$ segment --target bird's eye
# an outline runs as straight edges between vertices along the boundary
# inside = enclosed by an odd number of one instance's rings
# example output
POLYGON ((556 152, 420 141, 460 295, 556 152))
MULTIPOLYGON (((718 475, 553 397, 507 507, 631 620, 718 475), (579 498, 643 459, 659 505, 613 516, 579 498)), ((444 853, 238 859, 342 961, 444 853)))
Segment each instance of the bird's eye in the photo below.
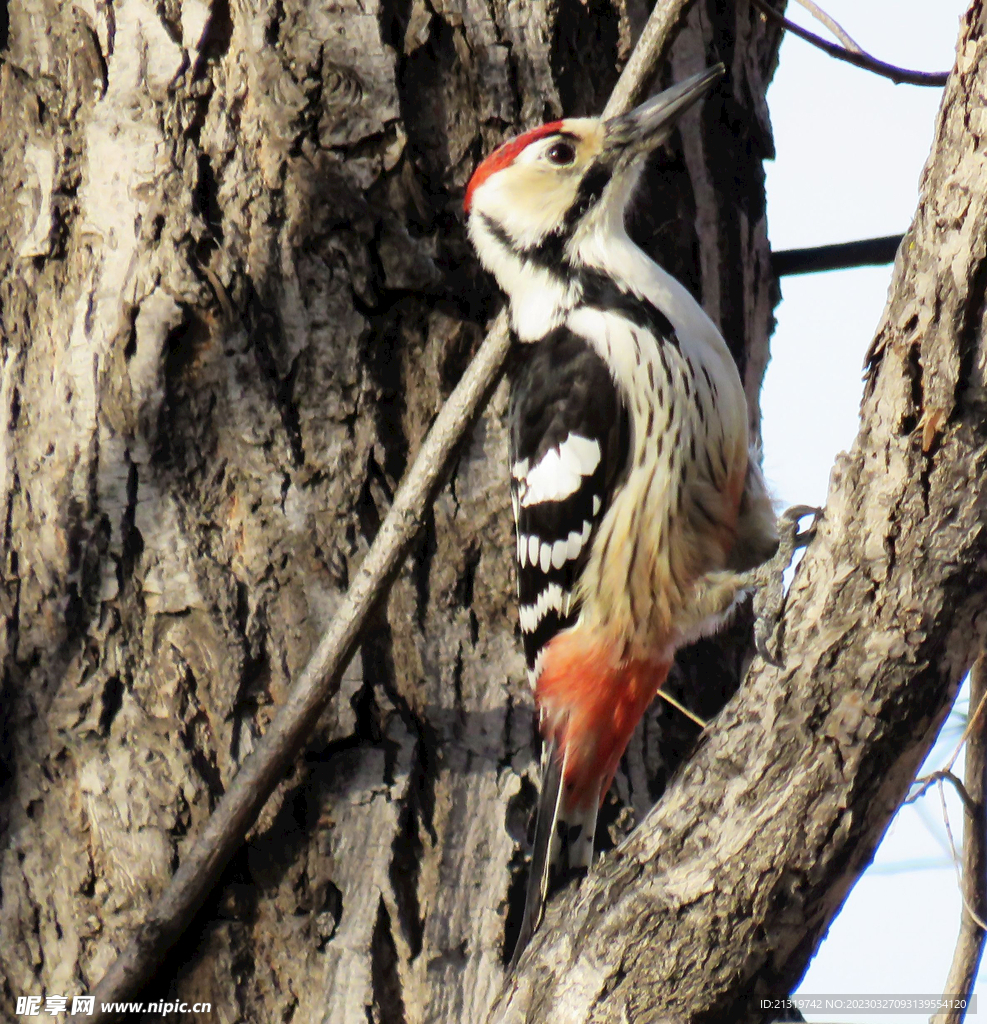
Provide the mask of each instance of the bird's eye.
POLYGON ((559 166, 564 166, 573 163, 576 154, 573 146, 569 143, 562 141, 557 141, 548 149, 547 154, 548 159, 553 163, 559 166))

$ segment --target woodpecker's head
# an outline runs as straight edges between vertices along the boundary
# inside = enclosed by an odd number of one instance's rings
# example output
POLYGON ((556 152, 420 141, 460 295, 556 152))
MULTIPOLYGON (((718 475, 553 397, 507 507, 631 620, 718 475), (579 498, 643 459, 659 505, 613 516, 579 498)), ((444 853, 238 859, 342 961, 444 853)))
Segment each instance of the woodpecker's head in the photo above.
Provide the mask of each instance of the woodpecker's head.
POLYGON ((709 91, 724 72, 723 65, 717 65, 661 93, 630 112, 613 118, 574 118, 549 123, 529 131, 500 146, 479 165, 469 183, 464 202, 470 236, 483 264, 497 277, 501 287, 511 295, 514 273, 504 261, 535 257, 535 263, 578 263, 580 239, 595 232, 622 231, 624 214, 647 156, 667 138, 682 114, 709 91))

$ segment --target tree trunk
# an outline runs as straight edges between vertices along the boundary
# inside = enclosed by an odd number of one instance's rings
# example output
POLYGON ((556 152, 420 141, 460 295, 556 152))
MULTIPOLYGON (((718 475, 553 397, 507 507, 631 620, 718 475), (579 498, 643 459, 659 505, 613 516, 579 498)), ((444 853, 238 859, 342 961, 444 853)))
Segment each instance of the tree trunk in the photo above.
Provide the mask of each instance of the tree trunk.
MULTIPOLYGON (((12 1018, 17 994, 74 996, 91 990, 159 893, 243 758, 262 734, 340 599, 426 430, 500 301, 464 241, 461 193, 476 161, 506 135, 550 117, 599 112, 648 10, 636 0, 397 3, 13 0, 0 89, 0 250, 2 578, 3 744, 0 753, 1 1009, 12 1018)), ((211 1002, 219 1020, 460 1023, 481 1019, 497 993, 518 923, 536 763, 531 701, 516 638, 503 386, 480 421, 320 727, 147 997, 211 1002)), ((779 39, 746 5, 696 0, 661 84, 723 59, 731 78, 650 172, 633 230, 702 300, 735 349, 755 414, 775 291, 769 268, 761 161, 772 153, 764 96, 779 39)), ((633 741, 602 819, 613 840, 652 804, 697 731, 659 703, 633 741)), ((680 658, 676 689, 702 715, 711 716, 737 687, 749 626, 740 618, 723 642, 698 645, 680 658)))

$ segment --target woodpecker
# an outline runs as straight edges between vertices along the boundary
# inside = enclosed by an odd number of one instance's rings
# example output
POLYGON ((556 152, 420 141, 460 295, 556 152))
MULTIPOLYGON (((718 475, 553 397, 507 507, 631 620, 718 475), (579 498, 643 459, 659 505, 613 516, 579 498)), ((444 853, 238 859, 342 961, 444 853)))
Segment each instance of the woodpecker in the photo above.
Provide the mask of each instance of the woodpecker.
POLYGON ((724 71, 720 64, 654 97, 629 113, 608 119, 574 118, 547 123, 504 143, 479 165, 468 184, 464 202, 471 242, 509 299, 511 328, 521 353, 511 379, 509 472, 514 516, 520 627, 543 740, 541 787, 525 909, 514 964, 538 925, 552 879, 591 863, 597 814, 632 732, 667 677, 677 648, 718 626, 742 593, 743 573, 771 557, 778 545, 773 507, 749 445, 747 404, 736 365, 718 329, 687 290, 630 240, 624 218, 648 155, 667 139, 681 115, 709 91, 724 71))

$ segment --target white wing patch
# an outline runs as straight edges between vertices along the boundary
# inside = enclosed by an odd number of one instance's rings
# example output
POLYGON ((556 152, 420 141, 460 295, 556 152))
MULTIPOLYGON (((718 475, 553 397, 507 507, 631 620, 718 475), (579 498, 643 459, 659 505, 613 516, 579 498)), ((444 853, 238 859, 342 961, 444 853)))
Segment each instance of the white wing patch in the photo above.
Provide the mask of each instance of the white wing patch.
POLYGON ((521 605, 519 609, 519 618, 522 631, 529 633, 533 632, 541 621, 549 611, 554 611, 563 616, 567 614, 571 596, 555 583, 551 583, 539 594, 535 603, 530 605, 521 605))
POLYGON ((537 537, 533 535, 529 535, 527 538, 528 546, 528 560, 532 566, 536 565, 538 561, 539 542, 537 537))
POLYGON ((546 543, 542 543, 539 552, 540 556, 539 563, 542 573, 547 573, 551 565, 552 557, 552 545, 546 543))
POLYGON ((566 559, 571 560, 576 559, 589 539, 592 529, 592 524, 588 521, 584 521, 582 532, 578 533, 574 531, 570 533, 567 539, 567 546, 566 559))
POLYGON ((528 470, 527 460, 522 460, 513 466, 512 473, 520 482, 520 504, 525 507, 543 502, 562 501, 578 490, 584 477, 592 476, 599 464, 602 456, 600 446, 596 440, 571 433, 559 446, 549 450, 537 465, 528 470))
POLYGON ((547 567, 561 568, 565 562, 576 559, 589 539, 593 525, 588 521, 584 521, 582 531, 571 531, 566 538, 556 541, 552 544, 541 543, 537 536, 520 534, 517 539, 517 559, 519 567, 524 569, 530 561, 532 566, 538 565, 547 573, 547 567))
MULTIPOLYGON (((576 559, 589 538, 592 530, 592 524, 588 521, 584 521, 582 531, 571 531, 567 538, 555 541, 551 548, 551 564, 553 568, 560 569, 568 561, 576 559)), ((544 545, 541 552, 544 559, 544 545)))

